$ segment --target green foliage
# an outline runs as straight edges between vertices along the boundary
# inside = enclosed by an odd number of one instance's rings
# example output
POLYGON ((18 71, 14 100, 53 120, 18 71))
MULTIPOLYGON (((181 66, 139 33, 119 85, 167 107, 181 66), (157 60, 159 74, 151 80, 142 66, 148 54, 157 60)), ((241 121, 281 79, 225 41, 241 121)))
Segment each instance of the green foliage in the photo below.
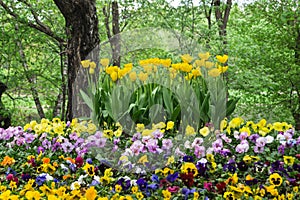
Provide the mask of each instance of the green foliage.
MULTIPOLYGON (((216 128, 219 128, 219 123, 223 118, 232 114, 238 99, 233 99, 227 102, 226 108, 226 85, 221 77, 195 77, 189 80, 186 80, 188 73, 179 71, 176 77, 170 78, 171 73, 162 66, 157 66, 158 71, 152 74, 148 73, 146 80, 141 79, 133 80, 130 76, 125 76, 114 82, 108 73, 102 72, 100 76, 95 94, 89 95, 85 94, 81 96, 90 107, 93 101, 94 105, 93 110, 95 123, 102 128, 111 126, 117 122, 121 123, 124 129, 131 132, 137 123, 141 123, 146 125, 150 125, 164 121, 173 121, 180 128, 185 128, 188 124, 196 128, 203 127, 206 123, 211 122, 215 123, 216 128)), ((139 67, 130 73, 140 73, 139 67)), ((207 73, 204 68, 202 73, 207 73)))
POLYGON ((268 119, 273 122, 276 121, 284 121, 293 122, 292 113, 297 105, 297 98, 296 91, 299 90, 299 77, 300 69, 299 65, 295 63, 295 52, 294 50, 296 38, 295 28, 300 24, 292 24, 286 21, 293 20, 299 16, 294 9, 290 0, 281 1, 265 0, 267 1, 257 1, 248 6, 243 10, 236 8, 232 11, 231 20, 229 26, 229 53, 233 59, 229 65, 233 69, 229 71, 229 87, 232 95, 236 95, 241 97, 236 114, 244 116, 247 118, 252 119, 259 117, 268 119))

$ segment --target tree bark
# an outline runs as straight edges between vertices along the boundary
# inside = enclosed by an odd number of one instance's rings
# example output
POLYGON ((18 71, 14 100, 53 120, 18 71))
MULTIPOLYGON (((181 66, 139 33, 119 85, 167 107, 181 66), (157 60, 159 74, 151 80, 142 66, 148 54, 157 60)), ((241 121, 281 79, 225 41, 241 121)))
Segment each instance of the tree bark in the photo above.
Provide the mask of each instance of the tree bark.
POLYGON ((216 20, 218 24, 219 28, 219 35, 222 41, 224 46, 223 53, 226 54, 227 54, 227 52, 226 47, 228 42, 227 41, 227 25, 229 18, 231 8, 232 4, 232 0, 227 0, 225 7, 224 14, 224 16, 222 13, 220 8, 221 6, 221 1, 219 0, 215 0, 214 3, 216 20))
POLYGON ((5 109, 5 107, 3 103, 2 102, 2 94, 7 90, 7 86, 3 83, 0 80, 0 128, 2 128, 7 129, 11 124, 11 118, 10 113, 8 113, 5 109))
POLYGON ((120 54, 121 50, 120 35, 120 30, 119 17, 120 19, 118 3, 117 1, 113 1, 111 4, 111 10, 112 20, 111 24, 112 26, 112 30, 111 32, 110 25, 110 5, 106 8, 107 7, 103 7, 103 10, 102 10, 105 17, 105 26, 108 39, 109 39, 110 45, 112 52, 112 62, 114 66, 120 66, 121 59, 120 54))
POLYGON ((91 52, 93 50, 97 51, 93 56, 92 60, 96 61, 97 64, 98 52, 95 48, 97 47, 100 41, 98 33, 98 19, 96 11, 95 0, 53 0, 63 15, 65 19, 66 25, 66 32, 68 40, 67 43, 68 69, 67 68, 68 78, 68 97, 67 114, 66 119, 70 120, 74 117, 80 117, 88 115, 87 110, 89 110, 83 102, 78 95, 81 87, 86 85, 86 79, 83 77, 82 85, 78 85, 74 84, 76 78, 78 74, 80 67, 80 61, 86 59, 91 52))

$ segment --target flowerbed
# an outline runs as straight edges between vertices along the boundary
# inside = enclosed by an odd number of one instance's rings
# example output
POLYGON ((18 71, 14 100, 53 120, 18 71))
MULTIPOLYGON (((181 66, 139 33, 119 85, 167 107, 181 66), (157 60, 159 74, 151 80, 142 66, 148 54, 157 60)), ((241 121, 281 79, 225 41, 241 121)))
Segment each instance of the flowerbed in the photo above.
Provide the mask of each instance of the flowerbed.
POLYGON ((134 135, 130 136, 125 133, 120 125, 116 124, 113 130, 96 131, 96 127, 91 123, 74 121, 65 123, 56 118, 51 121, 44 119, 39 123, 34 121, 24 127, 11 127, 5 130, 0 128, 0 193, 0 199, 128 199, 258 199, 299 199, 300 167, 300 134, 294 131, 290 124, 277 122, 269 125, 264 119, 256 123, 250 121, 246 122, 241 118, 235 118, 230 121, 222 121, 221 131, 215 130, 208 124, 197 132, 192 127, 188 126, 183 134, 176 130, 173 122, 154 124, 151 129, 145 128, 143 124, 138 124, 134 135), (104 152, 111 152, 117 162, 113 163, 110 156, 99 155, 104 152), (206 139, 212 135, 216 135, 216 139, 210 143, 206 139))

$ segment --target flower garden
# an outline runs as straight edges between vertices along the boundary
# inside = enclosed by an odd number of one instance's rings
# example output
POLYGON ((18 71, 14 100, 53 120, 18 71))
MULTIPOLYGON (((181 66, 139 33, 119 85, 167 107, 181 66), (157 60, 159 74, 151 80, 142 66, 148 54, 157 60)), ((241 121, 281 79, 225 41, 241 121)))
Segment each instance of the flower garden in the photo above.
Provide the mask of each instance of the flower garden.
MULTIPOLYGON (((97 200, 113 199, 117 200, 144 199, 232 199, 299 199, 300 167, 300 133, 295 131, 291 125, 284 122, 269 123, 264 119, 253 121, 247 121, 240 117, 216 119, 217 113, 207 114, 215 108, 220 108, 216 97, 223 97, 224 89, 213 93, 210 86, 212 80, 221 84, 223 79, 219 77, 228 69, 224 64, 227 60, 226 56, 218 57, 216 63, 208 61, 210 54, 200 54, 201 59, 192 62, 193 58, 186 55, 182 57, 182 64, 171 64, 171 60, 145 60, 140 72, 132 71, 132 65, 126 65, 123 69, 107 65, 110 63, 101 59, 101 64, 105 69, 100 78, 102 85, 97 85, 87 93, 84 100, 92 102, 90 106, 95 108, 93 122, 74 119, 65 123, 58 118, 50 120, 32 121, 23 127, 11 127, 7 129, 0 129, 0 199, 78 199, 97 200), (111 113, 109 104, 98 98, 113 98, 111 90, 118 80, 127 76, 132 84, 139 80, 143 83, 159 70, 154 67, 160 65, 167 66, 172 78, 178 73, 185 80, 194 87, 196 83, 201 82, 197 87, 202 89, 195 96, 203 102, 198 108, 204 115, 197 121, 180 126, 182 119, 190 119, 183 110, 191 108, 179 106, 181 102, 173 97, 170 91, 156 85, 140 84, 141 91, 134 93, 137 97, 129 100, 137 103, 128 112, 132 116, 135 126, 127 126, 127 118, 117 115, 104 113, 111 113), (139 112, 149 109, 147 106, 158 102, 140 103, 142 94, 150 94, 144 100, 150 101, 154 92, 172 100, 162 103, 166 108, 165 121, 150 121, 145 116, 150 112, 139 112), (206 74, 207 85, 202 81, 206 74), (101 95, 104 90, 106 96, 101 95)), ((95 65, 86 60, 82 64, 93 76, 95 65)), ((152 100, 159 98, 155 94, 152 100)), ((224 117, 229 114, 221 112, 224 117)))

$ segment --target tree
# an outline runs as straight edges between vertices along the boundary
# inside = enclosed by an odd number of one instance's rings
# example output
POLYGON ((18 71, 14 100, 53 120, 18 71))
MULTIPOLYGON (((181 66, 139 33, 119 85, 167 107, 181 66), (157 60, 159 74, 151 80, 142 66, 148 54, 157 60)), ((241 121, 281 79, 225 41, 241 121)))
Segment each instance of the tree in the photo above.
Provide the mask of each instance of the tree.
POLYGON ((274 0, 262 0, 253 3, 247 6, 244 11, 238 10, 233 17, 240 20, 232 20, 231 23, 230 45, 229 49, 231 54, 235 57, 234 76, 232 75, 229 82, 231 87, 242 91, 251 106, 247 103, 254 112, 253 107, 262 115, 267 118, 273 117, 273 120, 277 120, 294 121, 296 130, 300 129, 299 109, 300 105, 299 97, 300 81, 299 73, 300 67, 298 58, 299 54, 299 5, 295 1, 289 0, 280 1, 274 0), (264 107, 264 111, 259 108, 264 107))
POLYGON ((67 1, 53 0, 63 15, 65 19, 66 35, 68 39, 67 42, 67 48, 66 48, 68 59, 68 97, 67 116, 67 120, 71 120, 74 115, 79 116, 83 116, 88 114, 84 112, 88 109, 79 106, 79 102, 83 102, 77 94, 79 94, 79 89, 78 85, 73 85, 80 67, 80 61, 86 59, 93 49, 95 54, 91 55, 93 60, 97 63, 97 57, 98 52, 95 48, 98 46, 100 41, 98 33, 98 19, 96 9, 95 0, 65 0, 67 1))
MULTIPOLYGON (((49 26, 46 24, 47 18, 42 18, 36 10, 37 5, 36 2, 28 0, 19 0, 12 2, 0 0, 0 4, 2 7, 15 21, 37 30, 45 34, 57 43, 57 46, 64 51, 59 53, 66 52, 68 59, 68 66, 67 71, 68 81, 68 91, 67 120, 71 120, 74 115, 80 116, 84 110, 79 104, 79 97, 75 97, 79 92, 78 86, 74 85, 74 82, 80 67, 80 61, 87 58, 90 52, 96 48, 99 43, 98 28, 98 20, 95 3, 95 0, 70 0, 64 1, 54 0, 54 2, 65 19, 65 35, 60 35, 49 26), (30 11, 31 15, 29 15, 25 12, 21 13, 18 12, 17 6, 21 6, 30 11), (63 39, 67 37, 67 40, 63 39)), ((91 55, 96 62, 97 54, 95 50, 95 54, 91 55)), ((45 2, 46 3, 50 3, 50 1, 45 2)))

